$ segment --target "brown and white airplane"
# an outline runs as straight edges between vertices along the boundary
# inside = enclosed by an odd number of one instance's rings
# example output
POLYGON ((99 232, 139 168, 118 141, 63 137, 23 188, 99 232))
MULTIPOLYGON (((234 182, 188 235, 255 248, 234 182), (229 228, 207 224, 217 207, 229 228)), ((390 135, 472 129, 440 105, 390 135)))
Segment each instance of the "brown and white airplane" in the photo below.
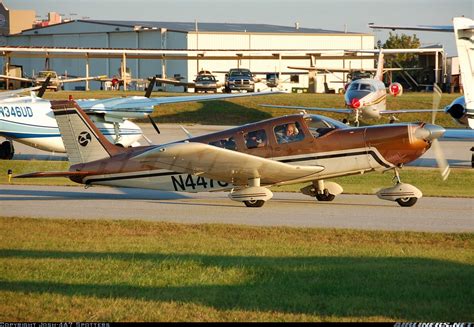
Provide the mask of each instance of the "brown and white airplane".
MULTIPOLYGON (((273 196, 268 186, 307 182, 312 184, 301 189, 302 193, 315 197, 320 201, 331 201, 344 190, 337 183, 324 181, 330 178, 376 171, 395 170, 396 184, 377 193, 379 198, 398 202, 402 206, 412 206, 423 194, 415 186, 399 182, 398 168, 422 156, 445 130, 437 125, 421 123, 394 124, 352 128, 338 121, 322 116, 303 113, 274 118, 168 144, 126 148, 115 146, 106 139, 74 101, 52 101, 52 108, 62 135, 71 165, 68 172, 41 172, 22 175, 16 177, 53 177, 62 176, 87 186, 98 185, 154 189, 167 191, 192 192, 227 190, 231 200, 242 202, 249 207, 260 207, 273 196)), ((446 173, 450 168, 444 167, 446 173)))

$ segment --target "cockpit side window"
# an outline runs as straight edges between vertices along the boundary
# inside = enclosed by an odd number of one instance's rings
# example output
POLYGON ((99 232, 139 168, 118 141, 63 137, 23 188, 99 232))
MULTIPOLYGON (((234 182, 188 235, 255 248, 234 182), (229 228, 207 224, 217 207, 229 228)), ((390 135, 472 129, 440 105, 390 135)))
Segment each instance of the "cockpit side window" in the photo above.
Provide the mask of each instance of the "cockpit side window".
POLYGON ((228 137, 230 138, 225 138, 217 141, 209 142, 209 145, 211 145, 223 148, 230 150, 236 150, 236 143, 234 137, 228 137))
POLYGON ((302 128, 298 122, 292 122, 285 124, 275 126, 274 131, 276 139, 278 144, 289 143, 296 142, 304 139, 304 134, 302 128))
POLYGON ((353 83, 355 82, 351 83, 348 89, 348 91, 354 91, 358 90, 359 84, 360 83, 353 83))
POLYGON ((265 130, 261 129, 260 130, 252 131, 244 134, 244 140, 247 148, 250 149, 261 147, 263 147, 267 145, 267 138, 265 130))

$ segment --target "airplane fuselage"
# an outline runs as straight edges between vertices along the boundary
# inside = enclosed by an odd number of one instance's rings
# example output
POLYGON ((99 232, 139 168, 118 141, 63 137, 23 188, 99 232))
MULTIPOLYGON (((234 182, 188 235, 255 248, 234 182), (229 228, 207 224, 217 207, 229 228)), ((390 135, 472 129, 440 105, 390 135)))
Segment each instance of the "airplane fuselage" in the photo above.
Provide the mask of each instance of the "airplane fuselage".
POLYGON ((344 96, 346 107, 354 109, 354 112, 358 111, 359 117, 377 119, 381 117, 380 112, 386 109, 386 99, 387 93, 386 88, 383 82, 376 79, 363 78, 365 79, 359 79, 351 82, 344 96))
MULTIPOLYGON (((189 139, 181 142, 199 142, 274 160, 289 164, 306 166, 317 165, 325 167, 323 171, 306 179, 286 181, 283 175, 281 181, 272 185, 278 185, 357 174, 373 171, 381 171, 393 168, 414 160, 423 154, 431 146, 428 142, 415 137, 416 130, 420 128, 420 124, 395 124, 388 126, 378 126, 358 128, 349 128, 341 123, 326 117, 315 115, 303 115, 299 114, 281 117, 189 139), (296 125, 300 137, 289 142, 283 141, 278 134, 281 126, 296 125)), ((143 163, 133 157, 159 147, 158 146, 127 149, 114 157, 71 166, 70 171, 100 171, 102 173, 70 178, 76 182, 92 185, 106 185, 110 186, 148 188, 169 191, 197 192, 230 189, 233 185, 191 174, 184 174, 164 169, 159 160, 143 163)), ((268 185, 263 178, 262 185, 268 185)))
MULTIPOLYGON (((39 98, 29 97, 21 97, 17 98, 5 99, 0 102, 0 136, 46 151, 64 153, 65 149, 58 127, 56 120, 51 109, 51 105, 50 101, 39 98)), ((111 142, 120 144, 127 147, 137 142, 142 133, 141 129, 135 124, 129 121, 125 121, 119 125, 120 138, 116 140, 116 135, 113 123, 106 123, 101 116, 93 116, 92 114, 91 118, 100 130, 111 142)))

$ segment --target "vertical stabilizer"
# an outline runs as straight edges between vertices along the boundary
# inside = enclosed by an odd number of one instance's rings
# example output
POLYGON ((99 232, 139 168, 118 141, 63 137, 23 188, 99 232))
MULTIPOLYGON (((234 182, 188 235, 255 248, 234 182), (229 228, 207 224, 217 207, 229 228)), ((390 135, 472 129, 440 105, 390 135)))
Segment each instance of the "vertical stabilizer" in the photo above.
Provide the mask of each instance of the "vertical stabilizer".
POLYGON ((466 113, 469 127, 474 130, 474 20, 463 17, 455 17, 453 21, 456 43, 459 60, 462 82, 464 93, 464 97, 466 105, 466 113))
POLYGON ((93 161, 106 158, 124 151, 124 149, 114 145, 107 140, 97 128, 90 119, 74 101, 51 101, 51 106, 58 124, 65 148, 71 165, 93 161))
POLYGON ((384 61, 384 55, 382 51, 382 49, 379 50, 379 55, 378 60, 377 69, 375 77, 376 81, 377 80, 383 81, 383 77, 384 61))

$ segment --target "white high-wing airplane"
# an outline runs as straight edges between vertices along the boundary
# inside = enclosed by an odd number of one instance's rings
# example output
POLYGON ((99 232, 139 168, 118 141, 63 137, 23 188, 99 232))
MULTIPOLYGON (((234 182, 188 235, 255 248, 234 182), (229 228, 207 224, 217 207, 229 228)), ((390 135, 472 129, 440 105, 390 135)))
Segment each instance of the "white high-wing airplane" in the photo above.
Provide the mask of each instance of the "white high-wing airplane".
MULTIPOLYGON (((376 72, 374 78, 363 78, 352 80, 348 85, 344 96, 346 108, 331 108, 309 107, 295 106, 273 105, 263 105, 261 106, 268 107, 308 110, 326 112, 334 112, 348 115, 353 117, 353 121, 356 126, 359 126, 359 118, 380 119, 382 116, 389 115, 391 123, 397 119, 393 116, 396 114, 422 112, 428 113, 434 111, 430 109, 386 110, 386 102, 387 90, 383 80, 384 71, 388 71, 384 67, 384 53, 405 53, 422 52, 425 50, 417 49, 379 49, 379 54, 376 72)), ((388 88, 388 92, 393 96, 401 96, 403 92, 402 84, 396 83, 392 83, 388 88)), ((369 50, 359 52, 373 53, 375 51, 369 50)), ((305 69, 301 67, 293 67, 296 69, 305 69)))
POLYGON ((454 32, 459 60, 462 81, 463 83, 464 96, 458 98, 445 108, 445 112, 451 115, 455 121, 464 126, 474 129, 474 20, 466 17, 453 17, 453 26, 435 26, 431 25, 409 26, 378 25, 371 23, 368 27, 377 29, 406 30, 415 30, 441 32, 454 32))
POLYGON ((11 76, 7 75, 0 74, 0 79, 7 80, 15 80, 23 82, 27 82, 31 83, 36 86, 41 86, 49 76, 49 83, 47 88, 52 90, 57 91, 63 88, 63 83, 71 83, 92 80, 99 80, 105 76, 83 77, 65 78, 57 74, 56 71, 48 70, 44 71, 40 71, 37 76, 31 78, 11 76))
MULTIPOLYGON (((11 97, 20 90, 0 93, 0 135, 8 139, 0 144, 0 159, 11 159, 14 154, 13 140, 43 150, 53 152, 66 152, 59 131, 58 126, 51 109, 51 102, 38 97, 33 93, 29 96, 11 97)), ((154 106, 169 103, 201 101, 256 95, 274 94, 277 92, 261 92, 259 93, 204 95, 206 96, 186 96, 151 98, 144 96, 139 96, 115 98, 92 100, 76 100, 103 134, 113 143, 125 147, 139 145, 138 141, 142 135, 141 129, 135 124, 125 119, 138 118, 145 117, 153 112, 154 106)))

